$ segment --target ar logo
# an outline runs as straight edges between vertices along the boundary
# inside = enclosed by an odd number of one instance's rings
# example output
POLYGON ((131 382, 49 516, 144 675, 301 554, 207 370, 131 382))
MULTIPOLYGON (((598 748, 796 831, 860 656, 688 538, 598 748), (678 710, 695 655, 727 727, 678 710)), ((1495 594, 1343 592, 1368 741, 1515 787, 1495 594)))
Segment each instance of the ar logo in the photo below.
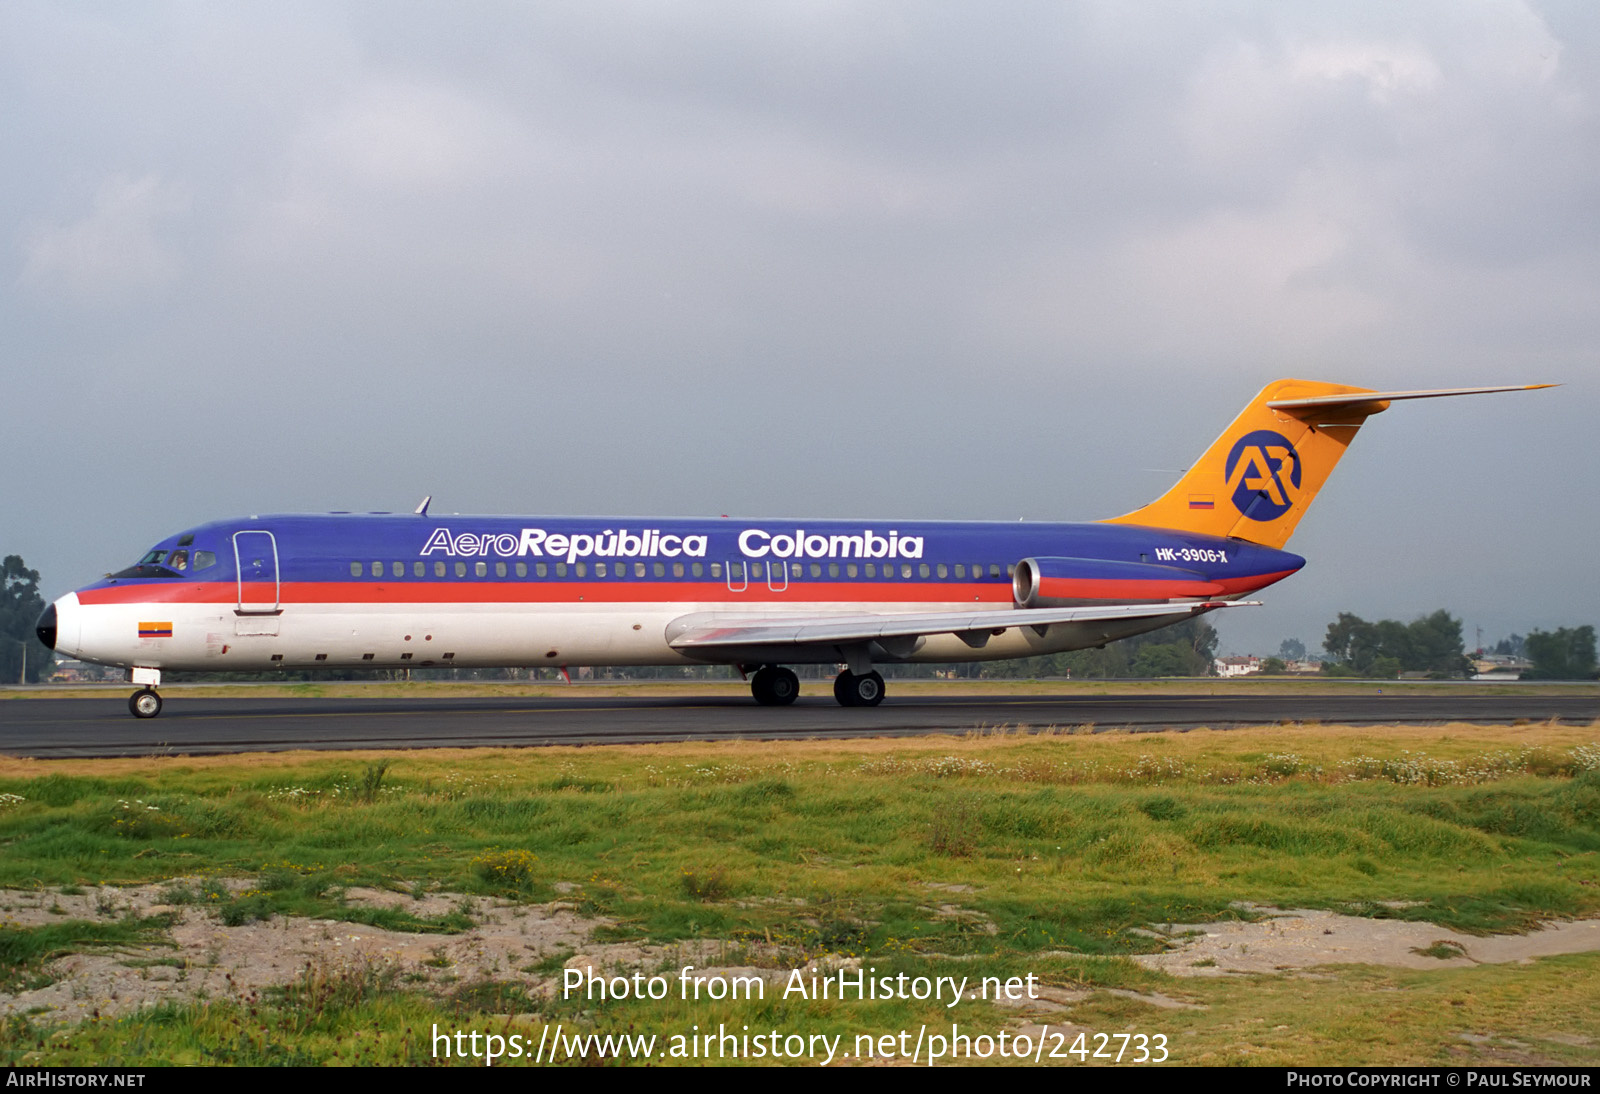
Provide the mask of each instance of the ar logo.
POLYGON ((1231 449, 1225 464, 1225 484, 1231 491, 1232 503, 1241 514, 1256 521, 1271 521, 1283 516, 1292 506, 1302 478, 1301 461, 1294 447, 1285 437, 1272 430, 1255 430, 1240 438, 1231 449))

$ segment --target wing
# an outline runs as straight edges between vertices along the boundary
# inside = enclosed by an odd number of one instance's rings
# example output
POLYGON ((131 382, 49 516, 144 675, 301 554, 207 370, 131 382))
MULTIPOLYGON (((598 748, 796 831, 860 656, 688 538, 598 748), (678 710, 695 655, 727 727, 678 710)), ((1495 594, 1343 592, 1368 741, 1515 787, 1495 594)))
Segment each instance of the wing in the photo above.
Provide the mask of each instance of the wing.
POLYGON ((724 613, 700 613, 677 618, 666 627, 669 646, 681 650, 713 650, 720 647, 836 645, 854 645, 880 640, 954 633, 976 648, 984 645, 990 635, 1009 627, 1033 626, 1042 634, 1049 625, 1062 623, 1123 622, 1160 618, 1172 622, 1218 608, 1259 605, 1250 601, 1198 601, 1188 602, 939 613, 792 615, 753 616, 724 613))

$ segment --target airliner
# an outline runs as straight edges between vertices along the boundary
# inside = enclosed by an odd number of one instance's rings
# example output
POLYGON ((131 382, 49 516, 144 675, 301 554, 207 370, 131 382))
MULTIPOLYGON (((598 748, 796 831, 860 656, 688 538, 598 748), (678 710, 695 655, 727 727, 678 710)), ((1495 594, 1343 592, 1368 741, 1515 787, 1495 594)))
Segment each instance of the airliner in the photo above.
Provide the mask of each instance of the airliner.
POLYGON ((254 672, 281 669, 471 667, 731 665, 747 676, 759 704, 793 704, 800 684, 789 664, 839 664, 833 695, 844 706, 877 706, 886 694, 879 665, 999 660, 1089 648, 1217 610, 1256 603, 1245 598, 1301 569, 1306 560, 1282 548, 1365 419, 1401 400, 1543 388, 1549 385, 1388 392, 1292 378, 1268 384, 1166 494, 1132 513, 1088 523, 430 516, 427 498, 413 513, 255 516, 200 525, 159 542, 135 564, 55 600, 36 624, 41 642, 67 656, 128 670, 131 714, 144 719, 160 714, 163 671, 254 672))

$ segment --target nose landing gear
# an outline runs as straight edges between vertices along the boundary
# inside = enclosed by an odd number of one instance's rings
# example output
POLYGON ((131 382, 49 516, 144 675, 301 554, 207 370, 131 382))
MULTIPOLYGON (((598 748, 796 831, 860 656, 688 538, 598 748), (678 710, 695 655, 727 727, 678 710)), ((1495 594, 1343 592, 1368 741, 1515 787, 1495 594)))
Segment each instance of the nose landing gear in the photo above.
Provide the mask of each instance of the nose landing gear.
POLYGON ((153 718, 161 713, 163 702, 156 690, 162 677, 160 668, 134 667, 128 671, 128 680, 142 687, 129 698, 129 709, 133 716, 143 719, 153 718))
POLYGON ((137 718, 146 719, 155 717, 161 713, 163 702, 157 691, 147 687, 135 692, 130 698, 128 703, 130 712, 137 718))

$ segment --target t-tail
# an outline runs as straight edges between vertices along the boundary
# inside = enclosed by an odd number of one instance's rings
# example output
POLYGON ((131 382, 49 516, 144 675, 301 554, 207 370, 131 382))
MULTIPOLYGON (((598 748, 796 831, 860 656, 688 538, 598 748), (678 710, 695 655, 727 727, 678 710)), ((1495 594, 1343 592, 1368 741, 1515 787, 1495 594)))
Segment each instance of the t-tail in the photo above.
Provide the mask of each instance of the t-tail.
POLYGON ((1534 389, 1555 386, 1547 384, 1417 391, 1382 392, 1332 383, 1287 379, 1273 382, 1263 389, 1171 490, 1148 505, 1104 523, 1145 525, 1234 538, 1281 549, 1366 419, 1399 400, 1534 389))

